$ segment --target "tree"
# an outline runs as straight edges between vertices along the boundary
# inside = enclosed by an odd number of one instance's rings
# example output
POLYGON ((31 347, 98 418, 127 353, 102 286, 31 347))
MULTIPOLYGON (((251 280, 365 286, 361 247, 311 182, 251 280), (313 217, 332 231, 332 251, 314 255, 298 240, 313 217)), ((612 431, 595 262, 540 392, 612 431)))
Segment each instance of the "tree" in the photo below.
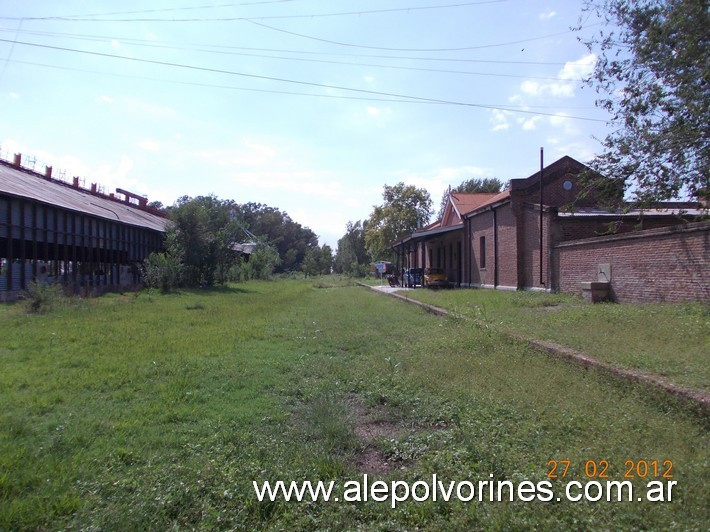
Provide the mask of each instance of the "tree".
POLYGON ((248 203, 237 206, 238 217, 251 232, 268 240, 277 250, 280 258, 277 270, 282 272, 298 270, 306 255, 308 249, 318 247, 318 236, 310 229, 302 226, 291 219, 287 213, 282 213, 279 209, 256 203, 248 203))
POLYGON ((192 198, 185 196, 179 199, 170 211, 171 222, 167 231, 167 237, 179 252, 183 263, 182 278, 189 287, 204 284, 211 285, 216 282, 223 283, 228 280, 228 273, 232 266, 238 263, 239 257, 233 247, 243 236, 242 226, 237 217, 236 206, 232 200, 223 201, 211 195, 192 198))
POLYGON ((301 267, 306 277, 320 275, 327 275, 331 273, 332 263, 333 262, 332 249, 327 245, 321 247, 310 248, 307 252, 301 267))
POLYGON ((376 260, 391 259, 393 254, 389 247, 391 242, 408 234, 428 223, 432 213, 432 203, 429 193, 424 189, 418 189, 412 185, 406 185, 402 181, 394 186, 385 185, 383 194, 384 204, 380 206, 376 206, 370 216, 365 234, 365 242, 369 255, 376 260))
POLYGON ((443 215, 448 199, 449 193, 466 193, 470 194, 477 193, 498 193, 502 191, 504 183, 496 178, 472 178, 462 182, 460 185, 444 193, 441 200, 437 218, 440 219, 443 215))
POLYGON ((258 279, 267 280, 271 279, 274 272, 281 262, 279 255, 275 248, 261 241, 256 248, 247 259, 243 260, 238 266, 234 266, 230 271, 231 280, 240 281, 246 281, 254 279, 258 279))
POLYGON ((584 43, 591 51, 600 53, 595 69, 586 82, 601 95, 596 105, 610 112, 613 131, 603 140, 604 152, 590 164, 602 176, 622 181, 638 202, 646 203, 654 201, 681 198, 686 194, 696 197, 707 197, 710 190, 710 124, 707 113, 710 106, 710 66, 708 62, 710 17, 707 0, 586 0, 583 11, 596 13, 611 29, 601 32, 584 43))
POLYGON ((363 222, 359 221, 353 223, 349 221, 346 226, 346 234, 338 240, 338 245, 334 262, 334 271, 338 273, 343 273, 350 276, 361 277, 365 276, 369 270, 370 257, 366 249, 365 242, 365 233, 367 226, 367 221, 363 222))

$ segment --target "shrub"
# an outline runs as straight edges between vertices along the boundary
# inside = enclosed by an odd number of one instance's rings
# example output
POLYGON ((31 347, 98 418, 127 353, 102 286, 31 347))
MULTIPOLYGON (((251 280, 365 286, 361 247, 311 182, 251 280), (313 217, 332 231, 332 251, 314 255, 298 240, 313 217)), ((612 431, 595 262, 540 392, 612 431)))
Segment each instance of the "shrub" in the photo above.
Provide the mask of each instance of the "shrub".
POLYGON ((63 303, 65 298, 62 285, 56 284, 47 284, 36 282, 31 282, 27 291, 27 310, 31 313, 41 313, 48 312, 63 303))
POLYGON ((182 279, 183 265, 179 258, 169 253, 158 253, 154 252, 149 255, 142 265, 142 275, 144 283, 151 288, 159 288, 164 292, 168 292, 180 285, 182 279))

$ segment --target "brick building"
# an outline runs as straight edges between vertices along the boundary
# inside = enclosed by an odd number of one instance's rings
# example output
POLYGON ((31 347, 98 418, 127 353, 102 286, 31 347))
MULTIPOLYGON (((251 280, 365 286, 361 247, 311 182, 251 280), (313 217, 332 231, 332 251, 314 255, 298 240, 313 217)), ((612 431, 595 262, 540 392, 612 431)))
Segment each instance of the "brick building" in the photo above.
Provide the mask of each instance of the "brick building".
MULTIPOLYGON (((695 204, 667 204, 662 208, 643 212, 612 213, 599 209, 599 198, 592 194, 580 194, 584 182, 581 176, 592 170, 572 158, 565 156, 525 179, 513 179, 506 190, 498 194, 451 194, 442 219, 392 244, 403 267, 439 267, 445 270, 452 284, 456 286, 507 289, 559 290, 573 292, 581 292, 580 282, 597 281, 596 268, 573 281, 570 271, 576 271, 577 264, 568 251, 558 247, 565 243, 612 233, 618 235, 641 229, 662 228, 682 224, 700 212, 695 204)), ((693 256, 707 264, 707 247, 693 256)))

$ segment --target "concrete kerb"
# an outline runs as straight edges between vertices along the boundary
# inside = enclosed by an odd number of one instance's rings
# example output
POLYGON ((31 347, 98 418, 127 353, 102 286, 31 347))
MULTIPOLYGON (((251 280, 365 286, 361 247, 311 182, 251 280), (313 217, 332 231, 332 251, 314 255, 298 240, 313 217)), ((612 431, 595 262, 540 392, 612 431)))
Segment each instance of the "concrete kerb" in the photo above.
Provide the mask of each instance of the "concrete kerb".
MULTIPOLYGON (((496 330, 496 332, 518 341, 526 343, 553 356, 569 360, 588 368, 592 368, 619 377, 656 388, 687 401, 704 415, 710 415, 710 393, 679 387, 664 381, 653 375, 617 367, 598 360, 582 352, 551 342, 533 339, 505 331, 496 330)), ((408 298, 395 292, 409 289, 397 287, 381 286, 373 286, 358 282, 358 285, 421 307, 435 315, 444 316, 452 315, 448 310, 408 298)))

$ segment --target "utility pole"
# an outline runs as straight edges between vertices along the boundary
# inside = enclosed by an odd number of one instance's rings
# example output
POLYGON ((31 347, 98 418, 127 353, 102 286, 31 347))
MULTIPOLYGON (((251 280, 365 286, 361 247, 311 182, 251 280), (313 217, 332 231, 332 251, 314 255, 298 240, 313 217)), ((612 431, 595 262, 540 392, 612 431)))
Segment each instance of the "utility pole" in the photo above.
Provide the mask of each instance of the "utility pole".
POLYGON ((540 204, 539 227, 539 265, 540 285, 545 286, 543 271, 543 267, 544 263, 543 258, 543 191, 544 165, 544 151, 542 146, 540 149, 540 204))

